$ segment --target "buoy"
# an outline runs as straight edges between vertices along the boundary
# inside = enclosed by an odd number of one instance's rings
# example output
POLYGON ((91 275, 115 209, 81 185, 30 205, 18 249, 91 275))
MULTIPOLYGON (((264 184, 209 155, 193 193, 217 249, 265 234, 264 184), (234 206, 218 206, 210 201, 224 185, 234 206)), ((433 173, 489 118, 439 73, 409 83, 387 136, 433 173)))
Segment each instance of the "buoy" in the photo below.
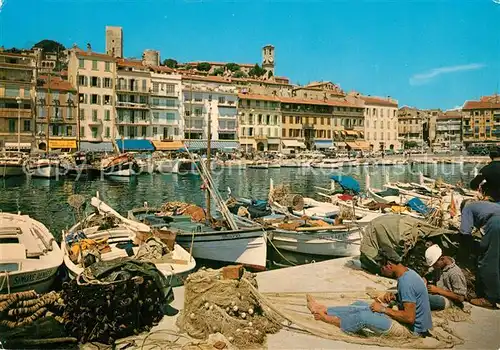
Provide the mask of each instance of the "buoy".
POLYGON ((207 310, 208 310, 210 306, 208 302, 206 302, 205 305, 204 305, 207 310))
POLYGON ((250 321, 248 324, 249 327, 252 327, 253 325, 252 321, 251 323, 250 321))
POLYGON ((195 314, 193 313, 190 314, 190 319, 193 320, 195 319, 195 314))
POLYGON ((241 318, 245 319, 246 318, 246 314, 247 313, 243 312, 240 314, 241 318))
POLYGON ((238 306, 234 305, 236 306, 233 306, 233 311, 236 312, 238 311, 238 306))
POLYGON ((249 308, 248 310, 248 314, 251 315, 253 315, 254 311, 252 308, 249 308))

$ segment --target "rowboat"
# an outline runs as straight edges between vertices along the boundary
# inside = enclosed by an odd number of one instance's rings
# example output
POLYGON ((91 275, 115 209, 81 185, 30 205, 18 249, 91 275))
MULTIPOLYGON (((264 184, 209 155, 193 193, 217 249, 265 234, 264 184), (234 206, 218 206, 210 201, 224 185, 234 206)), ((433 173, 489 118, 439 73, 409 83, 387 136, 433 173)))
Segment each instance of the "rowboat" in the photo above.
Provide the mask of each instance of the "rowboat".
POLYGON ((6 177, 23 175, 24 171, 24 166, 26 158, 22 153, 18 152, 2 152, 0 155, 0 177, 6 177))
POLYGON ((63 264, 63 254, 50 231, 41 223, 25 215, 5 213, 0 213, 0 293, 16 292, 34 289, 39 293, 48 292, 56 277, 58 269, 63 264))
POLYGON ((29 160, 26 166, 28 174, 33 177, 42 178, 55 178, 60 176, 64 174, 63 170, 61 166, 61 162, 57 159, 51 158, 39 158, 37 159, 29 160))
POLYGON ((119 155, 106 158, 101 161, 101 169, 105 176, 119 176, 128 177, 138 175, 140 172, 140 168, 133 156, 133 155, 125 153, 119 155))

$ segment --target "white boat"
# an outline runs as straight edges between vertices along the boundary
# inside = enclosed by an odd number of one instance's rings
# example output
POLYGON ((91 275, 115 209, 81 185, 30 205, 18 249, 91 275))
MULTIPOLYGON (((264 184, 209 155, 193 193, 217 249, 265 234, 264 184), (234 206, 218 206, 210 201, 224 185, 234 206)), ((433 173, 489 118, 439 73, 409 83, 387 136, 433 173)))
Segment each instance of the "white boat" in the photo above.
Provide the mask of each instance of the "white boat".
POLYGON ((386 204, 393 203, 398 203, 403 202, 401 197, 400 195, 396 195, 395 193, 399 193, 400 192, 394 189, 385 191, 377 191, 371 188, 367 188, 367 192, 370 197, 378 203, 382 203, 386 204), (395 192, 393 196, 390 192, 395 192))
POLYGON ((192 174, 197 174, 198 172, 196 165, 196 164, 189 159, 175 159, 173 165, 172 169, 172 173, 181 175, 192 174))
POLYGON ((53 236, 43 224, 25 215, 5 213, 0 213, 0 293, 16 292, 34 289, 39 293, 48 292, 56 277, 58 268, 63 264, 63 254, 53 236))
POLYGON ((26 168, 29 175, 33 177, 44 178, 55 178, 61 176, 62 174, 60 161, 58 159, 44 158, 40 158, 28 161, 26 168))
MULTIPOLYGON (((101 261, 107 261, 124 257, 134 257, 139 253, 141 245, 135 244, 139 242, 139 236, 147 235, 152 232, 149 226, 123 218, 103 202, 94 197, 92 200, 92 205, 96 206, 99 212, 90 215, 86 218, 69 229, 61 243, 61 248, 64 254, 64 262, 69 272, 70 277, 73 278, 82 272, 85 269, 80 258, 75 263, 75 257, 71 258, 71 247, 67 242, 73 237, 77 237, 83 233, 85 239, 93 240, 106 245, 105 249, 99 253, 101 261), (113 217, 114 222, 113 227, 105 229, 101 229, 94 223, 102 218, 106 215, 113 217), (130 256, 126 249, 120 248, 121 244, 131 244, 130 256)), ((185 250, 178 244, 174 244, 169 253, 156 260, 149 260, 169 279, 172 286, 182 285, 185 278, 195 268, 196 264, 195 260, 190 253, 185 250)), ((147 244, 142 241, 141 244, 147 244)))
POLYGON ((269 169, 274 168, 281 168, 281 165, 278 163, 269 162, 268 165, 268 167, 269 169))
POLYGON ((0 177, 20 176, 24 174, 24 166, 26 158, 21 152, 6 151, 0 153, 0 177))
POLYGON ((119 155, 106 158, 101 161, 101 169, 105 176, 112 176, 129 177, 138 175, 140 172, 140 168, 132 154, 123 153, 119 155))
POLYGON ((334 169, 336 169, 340 168, 343 164, 343 162, 335 159, 323 159, 321 162, 313 163, 310 165, 314 168, 334 169))
POLYGON ((262 161, 258 161, 251 164, 250 164, 246 167, 253 169, 268 169, 270 168, 270 164, 268 162, 262 161))

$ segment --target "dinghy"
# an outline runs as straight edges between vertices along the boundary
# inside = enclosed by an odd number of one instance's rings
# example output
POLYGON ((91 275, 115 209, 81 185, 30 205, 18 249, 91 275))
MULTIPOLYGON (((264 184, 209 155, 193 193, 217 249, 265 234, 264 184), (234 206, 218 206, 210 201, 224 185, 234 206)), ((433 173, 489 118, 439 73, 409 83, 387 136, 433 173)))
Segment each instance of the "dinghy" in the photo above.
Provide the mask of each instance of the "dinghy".
POLYGON ((26 159, 23 153, 19 152, 0 152, 0 177, 4 177, 17 176, 23 175, 24 171, 24 166, 26 159))
POLYGON ((0 293, 16 292, 34 289, 39 293, 47 292, 53 284, 59 267, 63 262, 63 254, 53 236, 43 224, 25 215, 5 213, 0 213, 0 293))

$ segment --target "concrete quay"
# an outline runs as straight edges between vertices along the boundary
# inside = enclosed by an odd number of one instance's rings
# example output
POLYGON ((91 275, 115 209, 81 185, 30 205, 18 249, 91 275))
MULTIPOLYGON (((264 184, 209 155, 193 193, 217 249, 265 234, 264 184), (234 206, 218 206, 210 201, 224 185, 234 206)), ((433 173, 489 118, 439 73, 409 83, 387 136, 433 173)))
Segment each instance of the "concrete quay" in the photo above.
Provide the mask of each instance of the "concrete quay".
MULTIPOLYGON (((357 273, 353 268, 356 264, 355 260, 348 258, 343 258, 317 263, 257 273, 257 278, 259 285, 259 291, 263 293, 317 292, 364 292, 368 288, 373 288, 379 290, 395 287, 395 282, 381 277, 357 273)), ((471 319, 473 323, 463 322, 451 323, 452 328, 465 340, 464 344, 457 346, 457 349, 500 349, 500 311, 493 311, 472 307, 471 319)), ((382 349, 382 347, 362 345, 330 340, 311 335, 283 329, 279 333, 268 336, 266 345, 268 349, 382 349)), ((185 346, 190 349, 189 342, 194 344, 199 341, 185 337, 177 338, 178 329, 175 324, 177 316, 170 317, 166 316, 159 325, 155 327, 147 334, 143 334, 135 338, 131 348, 151 349, 155 347, 167 348, 165 338, 175 340, 175 347, 185 346)), ((172 305, 179 310, 183 308, 184 294, 184 287, 174 288, 175 300, 172 305)), ((205 344, 195 348, 212 349, 214 348, 205 344)), ((96 349, 91 345, 83 345, 84 349, 96 349)), ((124 345, 127 343, 127 338, 119 342, 124 345)), ((304 298, 304 313, 307 311, 304 298)))

